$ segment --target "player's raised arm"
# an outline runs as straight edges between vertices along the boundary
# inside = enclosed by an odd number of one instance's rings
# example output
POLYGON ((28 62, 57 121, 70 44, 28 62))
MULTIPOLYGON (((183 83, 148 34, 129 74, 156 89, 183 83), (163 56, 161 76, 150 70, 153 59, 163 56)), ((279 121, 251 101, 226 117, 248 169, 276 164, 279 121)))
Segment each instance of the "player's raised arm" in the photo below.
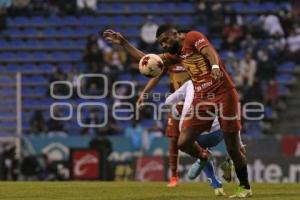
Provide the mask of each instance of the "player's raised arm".
POLYGON ((202 55, 208 59, 212 67, 211 76, 215 79, 221 79, 221 78, 223 75, 222 71, 220 70, 219 63, 219 59, 217 54, 215 50, 210 46, 204 46, 200 51, 202 55))
POLYGON ((187 43, 190 43, 190 45, 195 47, 209 62, 212 68, 211 72, 211 76, 215 79, 221 79, 223 75, 222 71, 220 69, 219 57, 217 53, 213 47, 209 42, 207 38, 201 33, 196 31, 192 31, 188 33, 187 32, 186 39, 187 43))
POLYGON ((152 78, 148 81, 140 95, 140 96, 137 101, 137 106, 139 109, 142 105, 144 101, 145 95, 146 94, 148 93, 157 85, 161 78, 163 74, 163 72, 160 76, 152 78))
POLYGON ((144 53, 135 47, 131 44, 129 42, 121 33, 113 31, 114 30, 108 29, 104 31, 102 35, 103 35, 104 39, 112 43, 121 45, 123 47, 127 50, 132 57, 138 61, 145 55, 144 53))

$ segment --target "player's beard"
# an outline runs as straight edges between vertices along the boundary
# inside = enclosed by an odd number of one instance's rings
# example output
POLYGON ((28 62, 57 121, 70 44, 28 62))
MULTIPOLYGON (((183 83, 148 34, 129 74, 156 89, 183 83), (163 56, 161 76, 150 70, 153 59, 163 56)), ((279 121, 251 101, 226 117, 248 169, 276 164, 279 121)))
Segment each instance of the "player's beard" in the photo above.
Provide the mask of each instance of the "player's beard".
POLYGON ((172 54, 178 54, 179 55, 181 51, 181 46, 180 48, 179 42, 174 42, 170 47, 166 49, 167 51, 168 52, 172 54))

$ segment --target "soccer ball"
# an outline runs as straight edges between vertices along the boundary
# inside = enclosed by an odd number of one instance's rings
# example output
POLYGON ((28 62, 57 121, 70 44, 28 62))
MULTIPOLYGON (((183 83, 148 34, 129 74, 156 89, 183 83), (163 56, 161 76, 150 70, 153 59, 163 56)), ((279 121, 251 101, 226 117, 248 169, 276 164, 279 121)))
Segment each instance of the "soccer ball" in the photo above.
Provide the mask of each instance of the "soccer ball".
POLYGON ((139 67, 140 73, 146 76, 147 77, 151 78, 159 76, 162 72, 163 68, 163 62, 161 58, 157 55, 155 54, 147 54, 140 59, 139 63, 139 67))

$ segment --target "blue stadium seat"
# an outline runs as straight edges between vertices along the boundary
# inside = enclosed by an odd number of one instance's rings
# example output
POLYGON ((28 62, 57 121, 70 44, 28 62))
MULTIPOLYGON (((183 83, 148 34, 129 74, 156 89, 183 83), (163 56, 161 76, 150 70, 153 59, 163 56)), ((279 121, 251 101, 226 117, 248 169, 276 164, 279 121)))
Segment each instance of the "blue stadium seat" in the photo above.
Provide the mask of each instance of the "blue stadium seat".
POLYGON ((60 62, 59 67, 63 72, 70 72, 73 66, 72 64, 68 63, 61 63, 60 62))
POLYGON ((112 19, 113 21, 112 25, 125 25, 131 23, 130 18, 125 16, 119 15, 115 16, 114 15, 112 19))
POLYGON ((169 92, 169 88, 164 86, 159 86, 159 85, 155 87, 152 92, 155 93, 157 93, 164 94, 169 92))
POLYGON ((48 25, 54 26, 58 26, 62 25, 63 27, 64 21, 61 19, 62 18, 55 15, 52 15, 48 17, 46 21, 47 21, 48 25))
POLYGON ((214 38, 216 39, 212 39, 211 42, 216 49, 220 49, 222 44, 222 40, 219 38, 214 38))
POLYGON ((7 71, 13 72, 17 72, 21 70, 21 66, 17 64, 9 64, 5 67, 7 71))
POLYGON ((128 17, 129 22, 127 22, 133 25, 141 25, 145 23, 146 21, 145 17, 138 15, 132 15, 128 17))
POLYGON ((280 7, 278 6, 279 5, 273 2, 266 2, 261 4, 260 5, 260 6, 263 12, 269 11, 270 12, 276 12, 280 10, 280 7))
POLYGON ((47 64, 42 64, 39 66, 38 67, 41 71, 41 72, 45 73, 49 73, 49 74, 53 72, 53 66, 50 64, 45 63, 47 64))
POLYGON ((48 81, 44 76, 36 75, 34 76, 33 76, 31 80, 33 83, 40 84, 47 84, 48 82, 48 81))
POLYGON ((79 18, 79 21, 82 26, 86 26, 89 25, 89 26, 93 25, 97 25, 97 19, 95 17, 89 16, 83 16, 79 18))
POLYGON ((22 36, 32 37, 37 36, 39 32, 38 33, 37 29, 33 28, 27 28, 22 31, 22 36))
POLYGON ((133 27, 125 29, 122 33, 124 33, 124 35, 129 36, 135 36, 135 37, 139 36, 140 32, 140 29, 136 27, 133 27))
POLYGON ((39 16, 34 16, 31 18, 29 23, 32 25, 42 26, 46 24, 47 24, 47 20, 43 17, 39 16))
POLYGON ((201 32, 205 35, 209 34, 208 33, 207 27, 205 26, 197 26, 196 29, 197 31, 201 32))
POLYGON ((99 25, 103 25, 107 26, 112 24, 113 22, 112 17, 104 16, 98 16, 97 18, 96 16, 98 26, 99 25))
POLYGON ((9 47, 9 42, 7 40, 1 39, 0 40, 0 48, 5 48, 9 47))
POLYGON ((118 76, 118 80, 123 81, 131 81, 132 79, 132 75, 130 74, 122 74, 118 76))
POLYGON ((178 5, 177 7, 174 3, 164 3, 160 5, 160 7, 159 11, 166 13, 168 12, 181 11, 181 9, 178 5))
POLYGON ((64 25, 79 25, 79 21, 78 18, 77 18, 74 16, 68 16, 64 17, 60 20, 62 20, 64 25))
POLYGON ((57 36, 58 35, 58 31, 54 28, 45 28, 42 32, 42 34, 46 37, 50 37, 57 36))
POLYGON ((147 6, 148 7, 146 4, 142 3, 131 3, 127 5, 128 12, 132 13, 135 12, 141 12, 147 10, 147 6))
POLYGON ((282 64, 281 64, 278 69, 278 71, 283 72, 293 73, 296 69, 296 64, 293 62, 286 62, 282 64))
POLYGON ((67 37, 71 37, 75 35, 74 34, 77 32, 73 29, 71 28, 62 27, 64 28, 59 29, 57 32, 59 36, 67 37))
POLYGON ((46 94, 47 90, 47 88, 45 87, 36 87, 34 90, 34 94, 42 97, 46 94))
POLYGON ((259 12, 263 9, 261 4, 254 2, 249 2, 251 3, 247 4, 247 11, 250 12, 259 12))
POLYGON ((12 48, 21 48, 25 46, 26 44, 23 40, 17 39, 13 39, 15 40, 10 41, 10 43, 9 43, 12 48))
POLYGON ((38 72, 37 66, 33 64, 29 63, 31 64, 26 64, 22 65, 21 70, 22 72, 26 72, 35 73, 37 70, 38 72))
POLYGON ((76 30, 74 34, 75 36, 80 37, 85 37, 89 35, 91 33, 90 29, 82 27, 81 27, 77 29, 76 30))
POLYGON ((66 60, 67 56, 66 53, 58 51, 57 51, 55 52, 54 52, 50 54, 52 59, 54 59, 58 61, 62 61, 66 60))
POLYGON ((246 7, 247 9, 247 5, 243 3, 239 2, 234 2, 236 3, 232 3, 231 6, 232 10, 235 10, 233 11, 240 13, 238 12, 243 12, 246 7))
POLYGON ((0 59, 3 60, 14 60, 16 58, 16 54, 12 52, 2 52, 4 53, 0 53, 0 59))
POLYGON ((42 40, 41 45, 45 48, 58 48, 59 46, 59 42, 58 44, 57 40, 51 39, 47 39, 43 41, 42 40))
POLYGON ((62 48, 74 48, 75 47, 75 43, 74 40, 62 40, 59 42, 59 46, 62 48))
POLYGON ((49 56, 48 53, 40 51, 33 53, 33 57, 35 60, 46 61, 44 60, 49 60, 49 56))
POLYGON ((149 80, 150 79, 145 76, 141 74, 138 74, 135 78, 135 79, 138 83, 142 85, 146 84, 149 80))
POLYGON ((41 42, 40 41, 35 39, 30 39, 32 40, 27 40, 25 43, 24 47, 29 48, 38 48, 42 46, 41 42))
POLYGON ((112 3, 110 7, 110 11, 113 12, 119 13, 122 12, 126 11, 126 4, 122 3, 112 3))
MULTIPOLYGON (((22 95, 26 95, 26 96, 30 95, 34 95, 35 93, 34 89, 30 87, 26 87, 22 88, 22 95)), ((25 98, 23 99, 27 101, 27 99, 25 98)))
POLYGON ((13 88, 1 88, 0 91, 0 95, 3 96, 15 96, 16 94, 16 90, 13 88))
POLYGON ((16 17, 14 21, 14 25, 17 26, 25 26, 29 24, 29 18, 27 17, 16 17))
POLYGON ((292 75, 288 74, 280 74, 276 76, 276 80, 281 84, 287 85, 288 84, 292 83, 293 81, 294 80, 292 75))
POLYGON ((179 3, 177 6, 177 10, 179 7, 179 11, 191 12, 195 11, 196 7, 194 4, 190 3, 179 3))
POLYGON ((71 53, 70 51, 68 55, 70 59, 75 60, 81 60, 83 55, 83 53, 79 51, 72 51, 71 53))

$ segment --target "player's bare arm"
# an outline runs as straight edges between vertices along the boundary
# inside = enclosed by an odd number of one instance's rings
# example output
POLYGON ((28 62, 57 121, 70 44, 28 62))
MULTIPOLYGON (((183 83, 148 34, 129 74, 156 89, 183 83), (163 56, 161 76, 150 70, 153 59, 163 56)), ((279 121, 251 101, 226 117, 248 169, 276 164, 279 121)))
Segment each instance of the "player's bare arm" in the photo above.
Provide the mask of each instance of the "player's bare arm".
POLYGON ((162 76, 161 74, 160 76, 156 77, 150 79, 144 88, 140 95, 140 96, 137 101, 137 107, 140 108, 143 106, 144 98, 145 98, 145 94, 149 93, 158 83, 160 80, 162 76))
POLYGON ((108 29, 104 31, 103 34, 104 39, 114 44, 116 44, 120 45, 126 49, 132 57, 138 61, 145 55, 144 53, 135 47, 131 44, 129 42, 122 34, 113 30, 109 29, 108 29))
POLYGON ((221 80, 220 79, 222 78, 223 74, 219 67, 219 61, 218 56, 216 52, 213 48, 209 46, 204 46, 200 51, 201 54, 206 58, 207 58, 210 63, 212 67, 211 76, 215 79, 221 80))

